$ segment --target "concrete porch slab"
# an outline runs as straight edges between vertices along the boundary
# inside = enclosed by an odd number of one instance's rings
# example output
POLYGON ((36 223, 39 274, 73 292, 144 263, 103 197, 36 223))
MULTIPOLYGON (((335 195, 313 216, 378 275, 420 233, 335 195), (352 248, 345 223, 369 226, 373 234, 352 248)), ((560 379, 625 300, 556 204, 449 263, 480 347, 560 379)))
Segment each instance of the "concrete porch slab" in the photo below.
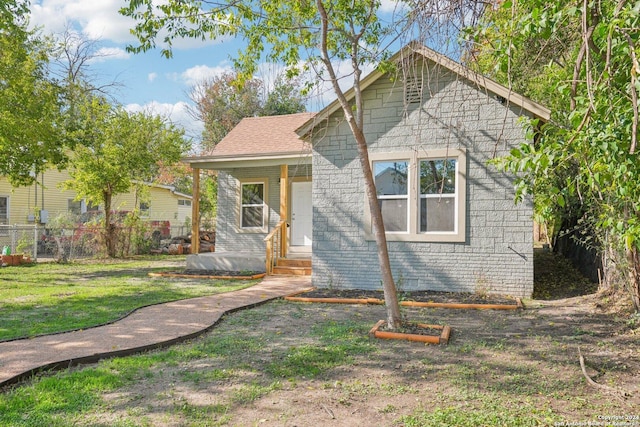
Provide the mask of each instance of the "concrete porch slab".
POLYGON ((266 258, 265 254, 250 253, 244 252, 219 252, 215 253, 204 253, 188 255, 186 259, 186 270, 207 270, 230 271, 242 271, 265 272, 266 258))

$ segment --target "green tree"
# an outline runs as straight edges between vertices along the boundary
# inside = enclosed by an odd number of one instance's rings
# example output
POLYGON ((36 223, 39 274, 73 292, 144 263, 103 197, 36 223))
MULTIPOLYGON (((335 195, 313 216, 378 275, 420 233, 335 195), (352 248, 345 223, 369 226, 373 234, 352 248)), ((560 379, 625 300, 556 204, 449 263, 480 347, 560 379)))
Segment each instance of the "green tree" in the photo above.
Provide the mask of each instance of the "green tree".
POLYGON ((116 255, 115 225, 112 218, 112 196, 130 191, 134 182, 152 182, 158 173, 160 165, 177 162, 188 147, 188 143, 183 136, 184 132, 166 123, 160 116, 153 116, 142 113, 129 113, 120 107, 114 108, 102 98, 94 97, 79 109, 81 126, 75 131, 73 136, 77 141, 76 149, 70 162, 69 174, 73 178, 65 183, 66 188, 75 190, 79 198, 84 198, 94 204, 103 204, 105 213, 104 224, 104 239, 108 255, 112 257, 116 255))
POLYGON ((201 143, 203 151, 211 150, 219 142, 245 117, 291 114, 305 111, 304 100, 296 80, 287 79, 283 74, 277 77, 271 90, 267 90, 262 80, 255 78, 239 82, 237 72, 228 72, 221 75, 203 81, 197 84, 191 89, 190 98, 195 104, 195 108, 192 112, 192 116, 204 123, 201 143))
POLYGON ((47 75, 49 60, 47 53, 48 43, 27 29, 28 2, 9 0, 0 3, 0 174, 7 177, 13 185, 30 185, 40 172, 52 166, 63 165, 65 158, 65 142, 62 135, 60 92, 58 87, 49 80, 47 75))
POLYGON ((211 149, 232 129, 244 118, 258 115, 261 110, 260 94, 262 89, 262 81, 255 79, 249 79, 238 84, 236 73, 228 72, 199 83, 191 90, 190 97, 196 106, 193 116, 204 123, 204 127, 201 143, 203 150, 211 149))
POLYGON ((298 79, 291 79, 287 78, 286 74, 281 74, 276 77, 273 89, 268 92, 260 113, 261 116, 266 116, 290 114, 298 113, 306 111, 305 103, 305 99, 301 91, 301 85, 298 79))
MULTIPOLYGON (((377 15, 380 0, 327 0, 303 1, 297 0, 204 2, 193 0, 172 0, 156 6, 152 0, 131 0, 120 12, 139 21, 134 30, 140 42, 139 46, 129 48, 136 53, 155 47, 155 41, 161 31, 165 31, 163 54, 171 58, 172 39, 176 37, 211 38, 234 36, 244 37, 247 45, 234 62, 241 81, 245 81, 255 74, 261 59, 283 64, 290 70, 296 70, 303 61, 313 64, 323 78, 329 81, 342 108, 345 120, 354 136, 362 169, 377 248, 387 312, 387 321, 390 328, 397 328, 401 321, 396 289, 391 271, 381 210, 377 200, 375 185, 370 165, 364 127, 364 111, 361 90, 362 69, 365 63, 378 63, 386 58, 387 52, 382 46, 387 32, 377 15), (351 74, 355 96, 351 102, 340 86, 339 77, 333 61, 346 60, 351 66, 351 74)), ((395 22, 389 27, 396 30, 395 22)))
POLYGON ((525 145, 514 151, 503 163, 508 168, 519 173, 519 194, 535 193, 536 213, 553 223, 559 223, 569 216, 576 218, 597 236, 598 249, 605 257, 605 287, 613 284, 611 265, 616 265, 625 276, 624 283, 636 308, 640 310, 640 180, 640 162, 638 158, 638 124, 640 120, 638 101, 640 66, 640 2, 604 0, 585 2, 526 0, 509 0, 487 11, 484 22, 472 32, 474 43, 470 56, 477 56, 483 71, 492 73, 495 78, 553 107, 552 123, 542 128, 534 146, 525 145))

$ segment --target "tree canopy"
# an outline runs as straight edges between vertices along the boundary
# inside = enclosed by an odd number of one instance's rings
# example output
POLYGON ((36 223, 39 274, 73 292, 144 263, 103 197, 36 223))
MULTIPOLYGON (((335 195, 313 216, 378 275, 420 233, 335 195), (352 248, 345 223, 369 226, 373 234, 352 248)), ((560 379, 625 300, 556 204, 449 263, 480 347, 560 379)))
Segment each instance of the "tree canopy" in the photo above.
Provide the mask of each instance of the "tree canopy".
POLYGON ((0 3, 0 100, 0 174, 7 177, 13 185, 29 185, 38 173, 49 167, 62 164, 65 159, 65 144, 61 123, 60 89, 48 79, 48 44, 35 33, 27 29, 28 4, 12 0, 0 3))
POLYGON ((165 122, 161 117, 138 113, 130 113, 119 107, 114 108, 102 98, 92 97, 86 103, 79 106, 80 126, 74 132, 73 136, 78 142, 70 163, 69 173, 72 179, 66 182, 65 186, 76 191, 78 198, 83 198, 94 204, 104 206, 105 218, 105 238, 108 254, 114 257, 115 251, 111 219, 112 199, 114 195, 129 192, 135 182, 152 182, 157 174, 162 163, 170 164, 178 161, 180 157, 188 148, 188 143, 183 136, 184 132, 165 122))
POLYGON ((221 75, 203 81, 194 86, 190 93, 190 98, 195 104, 194 117, 204 123, 204 127, 201 143, 203 150, 211 149, 245 117, 288 114, 306 111, 300 89, 292 80, 288 80, 282 75, 275 80, 273 88, 268 89, 262 80, 253 78, 239 83, 237 73, 233 72, 227 72, 221 75))
POLYGON ((624 272, 635 307, 640 310, 640 181, 640 162, 638 158, 638 93, 640 89, 640 2, 605 0, 578 3, 567 1, 548 2, 539 0, 508 0, 487 11, 484 21, 473 33, 475 43, 469 57, 478 57, 482 70, 527 95, 549 105, 553 110, 552 123, 542 128, 535 146, 524 145, 503 162, 506 167, 519 173, 518 194, 534 193, 538 217, 558 226, 562 224, 582 227, 595 237, 597 248, 624 272))

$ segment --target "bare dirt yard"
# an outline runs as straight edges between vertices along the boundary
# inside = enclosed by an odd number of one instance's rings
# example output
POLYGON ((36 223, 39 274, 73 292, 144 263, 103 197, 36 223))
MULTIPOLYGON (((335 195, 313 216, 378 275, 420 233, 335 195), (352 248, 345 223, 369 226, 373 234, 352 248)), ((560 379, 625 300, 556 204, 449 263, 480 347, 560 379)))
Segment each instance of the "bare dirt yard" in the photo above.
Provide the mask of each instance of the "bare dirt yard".
MULTIPOLYGON (((226 316, 211 333, 167 351, 144 355, 154 361, 127 386, 102 395, 103 405, 74 419, 74 425, 233 426, 409 426, 615 425, 640 426, 640 324, 630 320, 623 304, 612 304, 608 297, 594 294, 557 298, 551 292, 543 299, 525 300, 525 311, 466 310, 403 308, 403 315, 412 320, 450 325, 453 332, 448 346, 426 345, 412 342, 369 339, 366 332, 385 315, 384 306, 366 305, 316 304, 276 301, 226 316), (584 356, 585 370, 597 385, 588 384, 580 364, 580 353, 584 356)), ((577 277, 557 286, 563 292, 578 294, 593 287, 577 277)), ((553 273, 537 281, 554 280, 553 273)), ((556 276, 567 268, 560 264, 556 276)))

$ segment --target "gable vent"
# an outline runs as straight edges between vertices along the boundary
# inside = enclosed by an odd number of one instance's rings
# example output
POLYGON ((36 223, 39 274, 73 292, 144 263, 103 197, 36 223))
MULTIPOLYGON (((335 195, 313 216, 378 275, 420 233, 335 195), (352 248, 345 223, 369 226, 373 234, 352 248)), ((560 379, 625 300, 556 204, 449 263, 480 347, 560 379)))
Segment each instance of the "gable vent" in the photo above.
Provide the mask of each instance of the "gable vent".
POLYGON ((412 104, 421 103, 422 99, 423 80, 421 76, 406 76, 405 81, 404 89, 405 95, 405 100, 406 104, 412 104))

